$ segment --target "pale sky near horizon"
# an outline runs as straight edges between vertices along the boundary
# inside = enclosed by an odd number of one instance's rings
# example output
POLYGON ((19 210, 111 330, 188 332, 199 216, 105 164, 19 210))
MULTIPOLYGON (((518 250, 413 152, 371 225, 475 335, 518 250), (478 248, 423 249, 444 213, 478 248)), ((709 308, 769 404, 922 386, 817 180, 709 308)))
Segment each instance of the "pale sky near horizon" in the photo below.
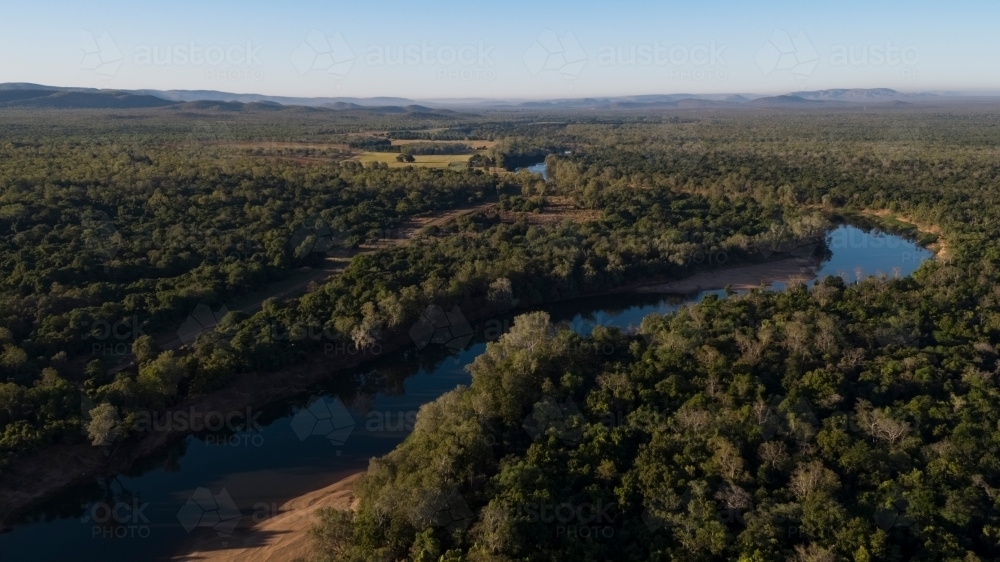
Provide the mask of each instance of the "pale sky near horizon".
POLYGON ((181 0, 169 3, 5 0, 0 27, 0 82, 30 82, 48 85, 130 89, 203 89, 291 96, 396 96, 423 99, 458 98, 546 98, 679 93, 784 93, 797 90, 886 87, 904 91, 1000 92, 1000 34, 996 33, 1000 2, 974 0, 889 2, 844 0, 835 4, 797 1, 739 2, 728 0, 637 2, 429 2, 421 4, 291 1, 280 4, 251 0, 181 0))

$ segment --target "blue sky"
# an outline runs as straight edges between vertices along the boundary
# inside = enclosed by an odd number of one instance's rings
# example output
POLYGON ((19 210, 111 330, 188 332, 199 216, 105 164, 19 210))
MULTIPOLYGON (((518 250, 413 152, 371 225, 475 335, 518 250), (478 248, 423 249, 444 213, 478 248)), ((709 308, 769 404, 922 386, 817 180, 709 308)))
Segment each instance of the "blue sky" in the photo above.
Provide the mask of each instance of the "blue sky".
POLYGON ((51 85, 113 88, 202 89, 295 96, 398 96, 422 99, 459 98, 542 98, 671 93, 772 93, 841 87, 889 87, 904 91, 1000 91, 1000 34, 996 33, 1000 1, 895 2, 737 2, 729 0, 634 2, 429 2, 417 3, 357 2, 282 2, 209 0, 162 3, 122 2, 60 2, 5 0, 0 26, 0 82, 33 82, 51 85))

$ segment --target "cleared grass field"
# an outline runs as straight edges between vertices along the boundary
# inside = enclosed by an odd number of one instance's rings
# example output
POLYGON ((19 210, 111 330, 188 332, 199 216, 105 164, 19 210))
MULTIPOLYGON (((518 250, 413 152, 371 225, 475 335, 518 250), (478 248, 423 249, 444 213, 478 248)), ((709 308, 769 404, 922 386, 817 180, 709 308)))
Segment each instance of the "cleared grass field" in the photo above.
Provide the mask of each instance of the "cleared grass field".
POLYGON ((276 150, 286 149, 290 150, 301 149, 312 149, 316 150, 331 149, 349 150, 349 146, 345 143, 308 142, 288 141, 234 141, 230 142, 211 142, 205 144, 210 144, 228 147, 246 149, 253 149, 258 148, 276 150))
POLYGON ((471 148, 485 147, 486 149, 494 147, 498 141, 482 140, 430 140, 408 139, 395 139, 390 142, 394 146, 413 144, 465 144, 471 148))
POLYGON ((440 168, 455 167, 464 167, 474 153, 463 154, 459 155, 414 155, 415 161, 411 163, 399 162, 396 159, 399 153, 367 152, 361 154, 350 159, 364 163, 373 162, 381 162, 386 164, 390 167, 414 166, 440 168))

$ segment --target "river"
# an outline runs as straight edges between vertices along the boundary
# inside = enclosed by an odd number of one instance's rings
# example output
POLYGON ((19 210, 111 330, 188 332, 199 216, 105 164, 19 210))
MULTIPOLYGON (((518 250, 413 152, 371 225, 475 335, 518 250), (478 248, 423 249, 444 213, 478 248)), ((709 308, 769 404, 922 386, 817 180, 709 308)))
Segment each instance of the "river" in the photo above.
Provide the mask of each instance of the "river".
MULTIPOLYGON (((260 412, 256 427, 224 436, 209 432, 188 437, 113 479, 100 479, 64 492, 26 514, 10 531, 0 536, 0 560, 63 560, 103 562, 168 559, 201 533, 229 533, 234 526, 245 527, 270 516, 286 500, 328 485, 367 466, 369 457, 386 454, 407 436, 419 406, 470 380, 465 369, 511 321, 510 315, 473 326, 471 339, 452 340, 453 351, 440 344, 389 354, 352 372, 343 372, 303 395, 271 405, 260 412), (330 425, 322 426, 323 420, 322 407, 331 412, 330 425)), ((858 268, 862 275, 909 275, 932 253, 895 235, 843 225, 828 232, 829 257, 820 267, 818 276, 841 275, 853 282, 858 268)), ((625 328, 636 325, 649 313, 668 313, 718 290, 683 296, 628 294, 584 298, 543 307, 555 321, 564 323, 585 334, 598 324, 625 328)))
MULTIPOLYGON (((543 162, 522 168, 529 172, 541 175, 543 179, 547 181, 549 179, 547 165, 543 162)), ((519 171, 521 168, 517 168, 519 169, 515 171, 519 171)))

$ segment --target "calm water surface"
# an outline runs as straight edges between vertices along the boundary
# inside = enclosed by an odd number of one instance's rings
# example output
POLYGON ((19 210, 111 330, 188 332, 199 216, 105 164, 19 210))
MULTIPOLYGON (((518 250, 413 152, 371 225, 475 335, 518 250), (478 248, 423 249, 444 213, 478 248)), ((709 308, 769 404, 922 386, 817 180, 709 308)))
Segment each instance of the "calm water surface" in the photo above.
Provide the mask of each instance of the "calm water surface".
POLYGON ((548 180, 548 172, 546 164, 544 162, 525 167, 524 169, 532 173, 540 174, 544 180, 548 180))

